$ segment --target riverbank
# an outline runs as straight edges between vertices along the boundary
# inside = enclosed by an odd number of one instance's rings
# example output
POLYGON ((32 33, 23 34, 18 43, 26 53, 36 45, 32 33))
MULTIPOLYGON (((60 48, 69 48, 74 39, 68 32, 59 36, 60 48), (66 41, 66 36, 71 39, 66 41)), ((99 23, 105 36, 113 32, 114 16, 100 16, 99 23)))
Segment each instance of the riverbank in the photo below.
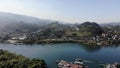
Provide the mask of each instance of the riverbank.
POLYGON ((91 41, 79 40, 63 40, 55 39, 53 40, 47 39, 43 40, 36 40, 38 41, 34 40, 23 40, 22 43, 25 44, 50 44, 63 43, 77 43, 91 46, 105 46, 116 45, 120 45, 120 42, 118 41, 109 41, 107 40, 99 42, 95 41, 91 41))
POLYGON ((25 44, 50 44, 63 43, 76 43, 88 45, 97 45, 94 43, 89 43, 79 40, 59 40, 55 39, 57 40, 42 40, 36 41, 32 40, 34 41, 28 40, 23 40, 22 43, 25 44))

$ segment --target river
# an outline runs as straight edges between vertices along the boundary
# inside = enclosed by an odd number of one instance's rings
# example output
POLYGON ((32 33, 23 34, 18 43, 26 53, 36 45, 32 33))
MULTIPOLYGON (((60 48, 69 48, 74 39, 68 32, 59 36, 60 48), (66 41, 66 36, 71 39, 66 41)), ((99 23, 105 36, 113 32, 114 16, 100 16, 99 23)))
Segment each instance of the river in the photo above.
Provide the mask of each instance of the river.
POLYGON ((37 58, 44 59, 46 61, 48 68, 57 68, 56 60, 63 60, 61 59, 68 61, 74 61, 74 59, 78 58, 82 58, 84 60, 89 60, 93 62, 85 62, 86 65, 90 67, 88 68, 100 68, 99 64, 104 64, 109 63, 120 62, 120 47, 118 46, 106 47, 92 46, 88 46, 80 44, 74 43, 62 43, 60 44, 48 44, 43 46, 39 44, 38 46, 37 44, 31 45, 21 45, 5 44, 0 44, 0 49, 8 50, 8 51, 17 53, 18 54, 22 54, 24 56, 31 58, 37 58))

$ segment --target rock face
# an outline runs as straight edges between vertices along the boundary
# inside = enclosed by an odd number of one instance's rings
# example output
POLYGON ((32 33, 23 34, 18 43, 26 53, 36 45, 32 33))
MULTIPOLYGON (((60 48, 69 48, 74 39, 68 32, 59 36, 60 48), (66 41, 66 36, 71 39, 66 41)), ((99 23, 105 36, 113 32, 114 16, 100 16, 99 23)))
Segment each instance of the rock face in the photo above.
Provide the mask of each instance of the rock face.
POLYGON ((104 67, 107 68, 120 68, 120 64, 119 63, 115 63, 113 64, 108 64, 104 67))

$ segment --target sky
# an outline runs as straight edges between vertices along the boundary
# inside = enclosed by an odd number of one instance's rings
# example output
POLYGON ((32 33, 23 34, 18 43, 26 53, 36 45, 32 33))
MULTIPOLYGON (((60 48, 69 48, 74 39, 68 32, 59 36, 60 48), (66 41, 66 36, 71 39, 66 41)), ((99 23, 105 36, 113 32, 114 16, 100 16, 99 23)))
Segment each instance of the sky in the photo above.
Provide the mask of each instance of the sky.
POLYGON ((86 21, 90 21, 100 23, 118 22, 120 22, 120 0, 0 0, 0 12, 8 12, 18 14, 26 15, 40 18, 41 19, 45 19, 59 21, 67 22, 72 23, 82 23, 86 21))

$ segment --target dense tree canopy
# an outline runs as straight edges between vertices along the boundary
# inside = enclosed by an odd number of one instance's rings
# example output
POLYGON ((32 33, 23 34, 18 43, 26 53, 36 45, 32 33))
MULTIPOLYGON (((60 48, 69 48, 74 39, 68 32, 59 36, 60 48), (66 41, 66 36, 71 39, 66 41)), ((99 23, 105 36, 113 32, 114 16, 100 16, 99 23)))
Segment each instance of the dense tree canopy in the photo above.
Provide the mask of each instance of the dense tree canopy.
POLYGON ((92 36, 101 35, 103 31, 102 29, 97 23, 93 22, 86 22, 84 23, 83 23, 79 26, 80 32, 84 34, 85 33, 89 33, 88 37, 89 36, 92 36))
POLYGON ((11 53, 5 50, 0 49, 0 68, 47 68, 45 66, 45 62, 43 60, 37 59, 30 59, 25 57, 21 55, 16 55, 15 53, 11 53))

